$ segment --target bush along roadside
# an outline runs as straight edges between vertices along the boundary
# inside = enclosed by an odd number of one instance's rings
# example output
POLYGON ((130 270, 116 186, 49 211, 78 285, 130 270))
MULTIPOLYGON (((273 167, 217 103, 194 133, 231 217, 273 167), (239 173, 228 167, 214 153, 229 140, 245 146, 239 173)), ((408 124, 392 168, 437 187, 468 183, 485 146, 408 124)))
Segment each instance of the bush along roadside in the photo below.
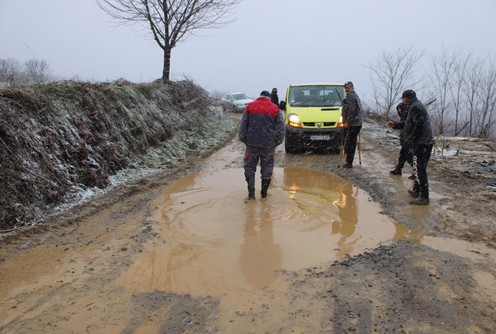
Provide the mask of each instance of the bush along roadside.
MULTIPOLYGON (((133 84, 125 81, 93 84, 80 82, 66 81, 48 84, 12 87, 0 90, 0 190, 0 231, 30 225, 40 220, 51 210, 62 204, 81 200, 83 195, 109 187, 117 174, 132 170, 138 171, 162 169, 183 161, 190 154, 200 154, 214 147, 231 135, 237 125, 210 101, 207 92, 190 81, 172 82, 166 85, 159 82, 147 84, 133 84)), ((139 172, 131 174, 139 177, 139 172)))

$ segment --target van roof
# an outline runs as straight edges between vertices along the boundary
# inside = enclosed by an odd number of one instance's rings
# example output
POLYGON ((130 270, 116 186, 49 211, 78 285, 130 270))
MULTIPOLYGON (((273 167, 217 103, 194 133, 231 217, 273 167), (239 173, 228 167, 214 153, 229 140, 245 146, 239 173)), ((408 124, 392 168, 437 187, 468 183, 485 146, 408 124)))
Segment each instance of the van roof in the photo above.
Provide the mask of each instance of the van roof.
POLYGON ((344 83, 300 83, 296 84, 291 84, 289 85, 290 87, 295 86, 316 86, 327 85, 340 86, 344 86, 344 83))

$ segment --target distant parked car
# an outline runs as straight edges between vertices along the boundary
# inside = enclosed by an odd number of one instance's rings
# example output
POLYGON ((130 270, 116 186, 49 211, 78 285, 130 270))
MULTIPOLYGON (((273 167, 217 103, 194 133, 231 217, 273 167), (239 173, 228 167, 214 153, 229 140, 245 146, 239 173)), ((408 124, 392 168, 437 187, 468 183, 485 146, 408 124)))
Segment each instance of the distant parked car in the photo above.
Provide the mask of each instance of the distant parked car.
POLYGON ((249 98, 246 94, 241 92, 236 92, 238 93, 232 93, 225 95, 222 99, 222 103, 223 109, 224 111, 239 112, 243 112, 243 111, 249 103, 253 101, 253 99, 249 98))

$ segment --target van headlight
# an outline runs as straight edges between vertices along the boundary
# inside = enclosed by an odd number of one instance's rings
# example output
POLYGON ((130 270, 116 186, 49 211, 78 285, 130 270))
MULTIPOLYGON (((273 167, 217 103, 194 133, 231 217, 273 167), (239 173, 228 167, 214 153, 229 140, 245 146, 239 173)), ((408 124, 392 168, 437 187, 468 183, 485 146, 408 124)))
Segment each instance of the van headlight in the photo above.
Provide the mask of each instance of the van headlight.
POLYGON ((342 114, 339 118, 337 126, 338 128, 342 128, 344 127, 343 120, 342 114))
POLYGON ((299 119, 298 115, 294 114, 289 114, 288 117, 288 124, 293 127, 300 128, 302 127, 302 125, 299 119))

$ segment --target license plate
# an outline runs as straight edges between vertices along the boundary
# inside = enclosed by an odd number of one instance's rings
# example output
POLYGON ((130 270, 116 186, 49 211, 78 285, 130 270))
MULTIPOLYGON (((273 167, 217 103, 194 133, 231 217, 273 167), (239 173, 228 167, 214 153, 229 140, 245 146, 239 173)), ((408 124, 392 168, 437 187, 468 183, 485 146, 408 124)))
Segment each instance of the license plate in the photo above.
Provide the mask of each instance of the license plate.
POLYGON ((330 140, 330 135, 310 135, 310 140, 330 140))

